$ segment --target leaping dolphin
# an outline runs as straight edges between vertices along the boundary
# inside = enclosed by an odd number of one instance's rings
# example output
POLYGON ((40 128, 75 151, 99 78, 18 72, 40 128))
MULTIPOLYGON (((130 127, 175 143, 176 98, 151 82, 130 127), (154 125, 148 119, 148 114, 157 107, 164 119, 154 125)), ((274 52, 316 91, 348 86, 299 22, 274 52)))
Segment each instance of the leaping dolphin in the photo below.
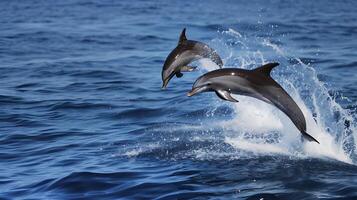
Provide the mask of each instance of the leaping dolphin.
POLYGON ((188 66, 188 64, 199 59, 204 58, 209 58, 221 68, 223 64, 222 60, 215 50, 211 48, 206 44, 198 41, 191 40, 187 40, 185 33, 186 29, 184 28, 180 36, 178 44, 174 50, 168 55, 163 66, 162 73, 162 79, 163 83, 162 88, 165 89, 171 78, 175 75, 179 78, 183 76, 182 72, 194 71, 197 67, 188 66))
POLYGON ((233 102, 239 102, 231 96, 231 93, 253 97, 275 106, 288 116, 301 133, 304 138, 319 143, 317 140, 306 132, 306 120, 301 110, 292 98, 276 81, 271 78, 270 73, 273 68, 279 65, 279 63, 269 63, 258 68, 251 70, 232 68, 227 68, 215 70, 207 73, 199 77, 194 83, 191 91, 187 93, 188 97, 203 92, 214 91, 217 95, 221 99, 233 102))

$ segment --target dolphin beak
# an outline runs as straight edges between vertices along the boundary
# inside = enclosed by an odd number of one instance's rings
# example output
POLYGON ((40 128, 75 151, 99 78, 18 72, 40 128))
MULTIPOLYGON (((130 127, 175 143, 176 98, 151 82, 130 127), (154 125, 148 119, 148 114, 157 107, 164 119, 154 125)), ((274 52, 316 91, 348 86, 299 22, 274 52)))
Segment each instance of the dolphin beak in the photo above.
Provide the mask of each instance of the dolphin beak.
POLYGON ((190 97, 201 92, 205 90, 205 87, 197 87, 199 88, 194 88, 189 92, 187 94, 188 97, 190 97))
POLYGON ((161 89, 164 90, 165 90, 168 84, 168 79, 165 79, 163 82, 161 89))
POLYGON ((192 90, 186 94, 188 95, 186 96, 190 97, 194 95, 194 93, 195 95, 194 90, 192 90))

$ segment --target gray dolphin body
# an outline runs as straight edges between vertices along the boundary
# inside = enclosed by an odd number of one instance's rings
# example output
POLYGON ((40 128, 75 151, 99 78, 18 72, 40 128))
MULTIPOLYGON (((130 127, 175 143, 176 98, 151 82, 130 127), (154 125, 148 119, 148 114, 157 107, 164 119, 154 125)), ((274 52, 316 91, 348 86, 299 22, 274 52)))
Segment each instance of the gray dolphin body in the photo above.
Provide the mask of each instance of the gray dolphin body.
POLYGON ((318 143, 318 141, 306 132, 306 121, 302 112, 298 106, 288 93, 275 81, 271 78, 270 73, 273 68, 279 65, 278 63, 269 63, 258 68, 251 70, 232 68, 219 69, 207 73, 198 78, 194 84, 191 91, 186 95, 192 96, 198 93, 210 91, 215 91, 218 97, 224 100, 235 102, 239 102, 231 96, 231 93, 253 97, 275 106, 287 115, 304 137, 310 141, 314 141, 318 143))
POLYGON ((215 50, 209 47, 208 45, 201 42, 191 40, 187 40, 185 33, 186 29, 183 29, 177 46, 167 57, 163 66, 162 73, 162 79, 163 83, 162 88, 166 88, 171 78, 175 75, 179 78, 183 76, 182 72, 194 71, 196 67, 187 66, 188 64, 196 60, 203 58, 209 58, 221 68, 223 64, 222 60, 215 50))

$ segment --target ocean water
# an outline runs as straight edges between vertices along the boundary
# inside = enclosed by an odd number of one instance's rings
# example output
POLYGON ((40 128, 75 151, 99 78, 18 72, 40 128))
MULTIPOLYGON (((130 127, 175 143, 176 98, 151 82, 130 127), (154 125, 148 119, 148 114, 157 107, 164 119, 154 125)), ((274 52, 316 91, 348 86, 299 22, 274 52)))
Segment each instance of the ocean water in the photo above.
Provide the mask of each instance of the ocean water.
POLYGON ((4 1, 0 2, 0 199, 318 199, 357 199, 357 11, 357 1, 292 1, 287 0, 255 1, 177 1, 88 1, 76 0, 54 1, 4 1), (272 75, 296 101, 306 116, 308 132, 320 141, 321 145, 301 141, 300 134, 287 117, 274 107, 248 97, 236 96, 240 103, 223 102, 211 92, 191 97, 186 96, 196 78, 206 72, 217 67, 209 61, 203 60, 194 63, 201 70, 186 74, 181 78, 173 78, 166 90, 161 90, 161 71, 164 60, 177 43, 179 34, 185 26, 188 38, 205 42, 218 51, 226 66, 251 69, 268 62, 279 62, 272 75))

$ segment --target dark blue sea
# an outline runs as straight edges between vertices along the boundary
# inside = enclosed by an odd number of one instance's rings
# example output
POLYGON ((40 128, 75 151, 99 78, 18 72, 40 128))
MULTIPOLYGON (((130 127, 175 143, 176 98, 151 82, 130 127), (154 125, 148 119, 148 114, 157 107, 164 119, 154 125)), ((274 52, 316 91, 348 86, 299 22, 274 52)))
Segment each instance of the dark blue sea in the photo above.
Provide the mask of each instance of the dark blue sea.
POLYGON ((60 1, 39 1, 2 0, 0 4, 0 200, 25 199, 61 200, 66 199, 243 199, 357 199, 357 1, 301 1, 286 0, 236 1, 225 0, 169 1, 164 0, 150 1, 137 0, 105 1, 64 0, 60 1), (211 61, 205 59, 192 63, 200 69, 171 80, 166 90, 161 89, 161 70, 166 57, 177 44, 179 35, 184 27, 188 39, 206 42, 220 54, 226 67, 252 69, 268 62, 280 62, 271 75, 293 98, 306 116, 307 132, 319 140, 321 144, 302 141, 298 130, 282 112, 272 106, 249 97, 236 96, 240 103, 224 102, 213 93, 205 93, 189 97, 185 96, 200 75, 217 68, 211 61))

